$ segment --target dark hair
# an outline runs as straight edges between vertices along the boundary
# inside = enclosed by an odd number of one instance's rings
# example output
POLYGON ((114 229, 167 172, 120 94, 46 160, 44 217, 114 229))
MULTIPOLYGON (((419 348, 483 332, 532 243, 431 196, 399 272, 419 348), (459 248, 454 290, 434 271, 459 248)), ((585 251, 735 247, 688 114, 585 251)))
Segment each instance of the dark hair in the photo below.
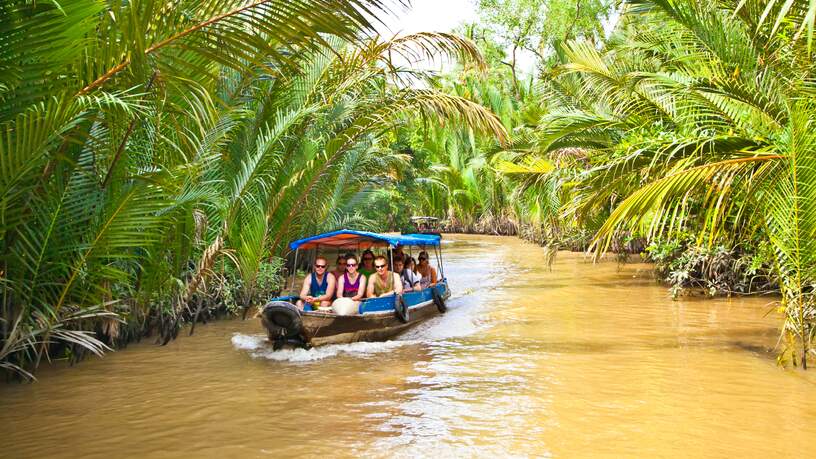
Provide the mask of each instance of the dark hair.
POLYGON ((340 263, 338 262, 342 261, 346 260, 347 256, 342 255, 338 255, 337 260, 336 258, 336 263, 340 263))
POLYGON ((345 259, 348 263, 349 260, 354 260, 356 264, 359 261, 355 255, 350 253, 345 255, 345 259))

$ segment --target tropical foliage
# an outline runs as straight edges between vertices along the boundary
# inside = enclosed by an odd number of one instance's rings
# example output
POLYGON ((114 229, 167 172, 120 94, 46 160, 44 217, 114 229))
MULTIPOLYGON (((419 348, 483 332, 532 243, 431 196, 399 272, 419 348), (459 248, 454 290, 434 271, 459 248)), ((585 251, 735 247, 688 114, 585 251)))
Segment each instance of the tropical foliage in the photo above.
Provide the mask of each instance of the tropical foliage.
POLYGON ((808 3, 720 2, 713 3, 690 0, 637 0, 627 2, 618 28, 601 48, 585 40, 571 41, 562 48, 563 62, 547 73, 540 83, 546 113, 538 122, 533 143, 538 152, 553 158, 568 148, 581 149, 583 156, 571 166, 579 175, 568 202, 564 200, 560 211, 596 231, 593 246, 598 254, 607 250, 614 241, 635 235, 659 242, 696 234, 697 243, 710 247, 771 244, 782 293, 782 307, 786 315, 784 334, 788 345, 780 360, 800 363, 805 368, 816 328, 816 309, 813 296, 816 216, 814 137, 813 56, 808 37, 808 3))
POLYGON ((67 0, 38 2, 5 0, 0 9, 0 156, 2 275, 2 309, 0 313, 0 367, 29 376, 44 358, 75 358, 154 333, 163 344, 176 336, 182 324, 213 308, 248 308, 279 287, 278 271, 286 243, 294 234, 365 222, 350 206, 354 198, 382 176, 394 175, 410 158, 388 147, 391 129, 413 119, 445 119, 505 139, 506 131, 490 112, 467 99, 404 83, 426 77, 409 67, 415 60, 440 55, 460 58, 476 69, 484 64, 472 43, 453 35, 429 33, 384 40, 372 35, 371 18, 386 11, 378 0, 154 1, 67 0))
POLYGON ((280 288, 286 242, 297 235, 348 226, 376 229, 405 229, 410 213, 441 217, 450 230, 523 235, 551 248, 645 253, 678 291, 699 287, 713 294, 780 289, 785 348, 779 362, 807 365, 816 332, 816 195, 816 94, 813 83, 813 1, 628 0, 617 8, 617 26, 609 28, 610 1, 485 0, 477 2, 482 22, 462 26, 457 33, 423 33, 384 40, 374 34, 371 22, 390 10, 379 0, 236 0, 226 1, 4 0, 0 6, 0 236, 1 245, 0 367, 28 376, 45 358, 79 358, 153 333, 162 344, 175 337, 183 324, 226 312, 244 312, 280 288), (439 74, 417 68, 415 62, 441 57, 459 62, 454 72, 439 74), (536 56, 536 72, 526 77, 518 64, 522 51, 536 56))

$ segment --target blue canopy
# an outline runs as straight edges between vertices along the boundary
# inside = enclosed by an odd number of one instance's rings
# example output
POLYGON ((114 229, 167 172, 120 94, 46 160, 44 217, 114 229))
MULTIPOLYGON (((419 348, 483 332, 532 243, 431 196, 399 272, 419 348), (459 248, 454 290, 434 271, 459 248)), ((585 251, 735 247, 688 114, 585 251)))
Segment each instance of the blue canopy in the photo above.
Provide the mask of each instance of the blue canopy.
POLYGON ((289 244, 290 249, 311 249, 319 246, 324 247, 354 249, 366 249, 372 247, 394 247, 398 245, 407 246, 439 246, 441 238, 439 235, 425 234, 394 235, 344 229, 294 241, 289 244))

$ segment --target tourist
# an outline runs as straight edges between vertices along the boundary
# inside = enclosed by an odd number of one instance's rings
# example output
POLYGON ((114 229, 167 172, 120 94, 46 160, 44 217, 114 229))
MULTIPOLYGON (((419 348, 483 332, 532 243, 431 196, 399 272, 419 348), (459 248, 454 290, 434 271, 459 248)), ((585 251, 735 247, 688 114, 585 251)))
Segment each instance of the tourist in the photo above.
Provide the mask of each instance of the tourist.
POLYGON ((346 258, 346 271, 342 276, 338 278, 336 298, 350 298, 358 302, 365 297, 366 289, 366 276, 358 272, 358 259, 353 255, 346 258))
POLYGON ((398 243, 392 251, 392 258, 395 263, 398 258, 403 260, 407 257, 404 253, 403 250, 403 246, 399 244, 398 243))
POLYGON ((404 261, 400 258, 395 258, 394 263, 394 271, 399 274, 403 284, 403 291, 406 292, 420 290, 420 276, 411 269, 413 266, 413 260, 409 257, 404 261))
POLYGON ((347 255, 338 255, 335 268, 331 273, 335 278, 335 280, 339 282, 340 279, 346 272, 347 255))
POLYGON ((367 292, 369 298, 386 296, 390 295, 403 293, 403 286, 399 275, 388 270, 388 264, 384 256, 377 256, 374 261, 374 266, 377 272, 369 277, 367 292))
POLYGON ((421 276, 420 287, 423 289, 436 285, 438 281, 436 269, 429 264, 429 257, 427 251, 421 251, 418 258, 419 263, 415 271, 421 276))
POLYGON ((329 307, 335 290, 335 277, 329 272, 327 272, 328 264, 327 259, 319 255, 315 261, 312 273, 304 278, 299 300, 297 301, 297 305, 300 309, 304 309, 304 301, 308 304, 312 304, 315 310, 319 307, 329 307))
POLYGON ((370 250, 365 250, 363 253, 361 258, 362 264, 358 269, 360 273, 368 278, 375 273, 374 262, 374 253, 370 250))

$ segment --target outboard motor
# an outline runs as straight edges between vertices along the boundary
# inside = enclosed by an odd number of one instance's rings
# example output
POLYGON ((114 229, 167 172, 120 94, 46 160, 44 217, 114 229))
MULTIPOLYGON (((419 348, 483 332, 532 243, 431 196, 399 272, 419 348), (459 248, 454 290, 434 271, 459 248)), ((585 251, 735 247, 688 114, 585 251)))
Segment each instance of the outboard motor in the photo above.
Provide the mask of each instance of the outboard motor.
POLYGON ((289 344, 299 347, 308 348, 305 337, 303 335, 301 313, 299 309, 292 303, 284 301, 271 301, 265 305, 261 314, 262 322, 267 330, 270 341, 273 341, 273 350, 280 350, 284 345, 289 344))

